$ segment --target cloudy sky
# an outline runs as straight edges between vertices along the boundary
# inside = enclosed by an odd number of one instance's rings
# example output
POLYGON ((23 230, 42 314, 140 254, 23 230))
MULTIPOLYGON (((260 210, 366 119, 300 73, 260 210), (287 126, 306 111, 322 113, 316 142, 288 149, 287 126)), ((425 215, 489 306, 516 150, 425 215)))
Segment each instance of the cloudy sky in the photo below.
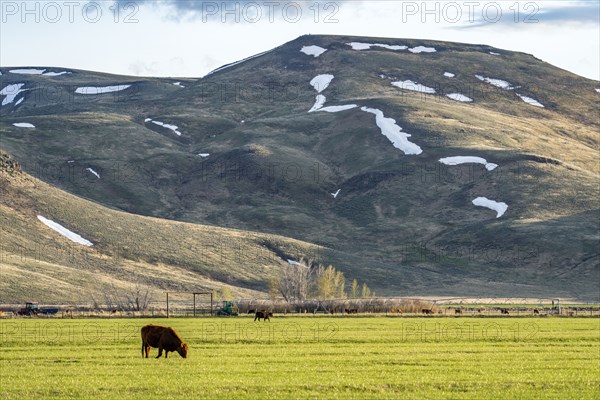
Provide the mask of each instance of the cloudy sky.
POLYGON ((599 0, 583 1, 414 1, 340 0, 334 1, 280 0, 200 1, 151 0, 87 1, 18 1, 0 0, 0 66, 56 66, 132 75, 198 77, 222 65, 270 49, 304 34, 336 34, 404 38, 432 39, 492 45, 499 48, 530 53, 543 60, 588 78, 600 80, 600 4, 599 0))

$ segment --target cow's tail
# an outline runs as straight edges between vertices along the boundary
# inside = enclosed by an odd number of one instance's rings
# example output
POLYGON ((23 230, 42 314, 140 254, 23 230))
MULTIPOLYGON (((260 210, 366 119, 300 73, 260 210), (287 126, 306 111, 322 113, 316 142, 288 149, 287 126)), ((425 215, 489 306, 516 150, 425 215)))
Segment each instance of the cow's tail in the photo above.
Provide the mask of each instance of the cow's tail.
POLYGON ((144 358, 144 356, 145 344, 143 340, 142 341, 142 345, 141 350, 142 358, 144 358))

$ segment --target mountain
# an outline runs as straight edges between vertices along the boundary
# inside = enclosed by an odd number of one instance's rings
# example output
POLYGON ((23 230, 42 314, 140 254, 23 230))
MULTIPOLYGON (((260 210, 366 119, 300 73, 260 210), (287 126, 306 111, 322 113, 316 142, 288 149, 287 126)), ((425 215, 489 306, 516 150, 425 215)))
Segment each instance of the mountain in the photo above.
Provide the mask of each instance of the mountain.
MULTIPOLYGON (((557 68, 528 55, 480 45, 401 39, 307 35, 249 59, 220 68, 200 79, 160 79, 131 77, 49 67, 2 67, 1 147, 18 161, 25 173, 57 189, 133 218, 153 217, 157 224, 189 223, 207 230, 232 229, 250 236, 273 236, 299 244, 294 251, 281 251, 276 259, 310 257, 326 264, 332 263, 350 277, 365 281, 381 295, 570 297, 582 299, 599 299, 598 143, 600 84, 557 68)), ((243 254, 244 266, 225 274, 240 288, 265 291, 266 273, 252 283, 239 278, 256 265, 243 254)), ((142 246, 162 260, 183 255, 186 247, 177 240, 167 247, 142 246)), ((58 201, 47 218, 65 218, 79 233, 79 209, 68 209, 58 201)), ((107 239, 97 226, 84 231, 100 248, 107 239)), ((278 261, 270 266, 270 273, 286 265, 278 261)), ((189 240, 201 247, 203 237, 189 240)))

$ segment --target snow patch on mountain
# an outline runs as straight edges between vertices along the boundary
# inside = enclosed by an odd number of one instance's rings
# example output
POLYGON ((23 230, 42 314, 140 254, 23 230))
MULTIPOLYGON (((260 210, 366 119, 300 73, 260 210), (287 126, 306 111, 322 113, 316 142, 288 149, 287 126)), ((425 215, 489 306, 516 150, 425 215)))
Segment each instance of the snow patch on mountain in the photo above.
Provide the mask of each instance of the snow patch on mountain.
POLYGON ((90 95, 94 95, 107 93, 121 91, 127 89, 132 85, 115 85, 117 86, 94 87, 78 87, 74 92, 78 94, 90 95))
POLYGON ((100 179, 100 175, 94 170, 90 167, 89 167, 85 169, 94 175, 99 179, 100 179))
POLYGON ((488 171, 491 171, 498 167, 498 165, 493 163, 488 163, 487 160, 481 157, 471 156, 456 156, 452 157, 448 157, 439 159, 439 162, 443 163, 443 164, 452 166, 457 165, 468 163, 475 163, 484 165, 488 171))
POLYGON ((531 105, 542 108, 545 108, 543 104, 542 104, 536 100, 530 97, 525 96, 517 93, 517 96, 520 98, 525 102, 531 105))
POLYGON ((316 58, 323 54, 323 53, 327 51, 327 49, 314 45, 310 45, 312 46, 304 46, 300 51, 305 54, 314 56, 316 58))
POLYGON ((484 77, 480 75, 475 75, 475 77, 481 81, 483 81, 497 87, 507 90, 511 90, 515 88, 509 82, 499 79, 484 77))
POLYGON ((29 123, 14 123, 12 124, 16 127, 25 128, 35 128, 35 126, 33 124, 29 123))
POLYGON ((415 46, 417 47, 411 48, 408 50, 412 53, 432 53, 437 51, 435 48, 431 47, 419 46, 415 46))
POLYGON ((367 107, 362 107, 361 110, 375 115, 377 125, 380 129, 382 134, 388 138, 392 142, 393 146, 401 150, 408 155, 417 155, 422 153, 422 149, 417 145, 409 141, 408 139, 411 135, 403 132, 401 127, 397 125, 395 120, 391 118, 386 118, 384 114, 381 110, 367 107))
POLYGON ((455 74, 450 72, 444 72, 443 76, 444 75, 446 77, 450 78, 454 78, 455 76, 455 74))
POLYGON ((48 72, 43 74, 43 76, 48 76, 53 77, 60 76, 68 74, 72 74, 72 72, 66 71, 62 71, 60 72, 48 72))
POLYGON ((485 197, 478 197, 471 202, 476 206, 488 208, 497 212, 496 218, 499 218, 504 215, 504 214, 508 208, 507 204, 503 202, 497 202, 493 200, 490 200, 485 197))
POLYGON ((436 93, 435 89, 428 87, 410 80, 407 80, 403 81, 391 82, 392 85, 405 90, 409 90, 423 93, 432 94, 436 93))
POLYGON ((334 113, 352 109, 357 107, 359 106, 355 104, 351 104, 349 105, 345 105, 331 106, 320 108, 314 111, 324 112, 327 112, 334 113))
POLYGON ((46 70, 47 69, 35 69, 31 68, 29 69, 17 69, 9 70, 10 73, 17 74, 37 75, 39 75, 43 74, 46 70))
POLYGON ((449 98, 456 101, 463 102, 471 102, 474 101, 470 98, 466 96, 459 93, 452 93, 445 95, 449 98))
POLYGON ((1 105, 3 106, 12 103, 15 99, 18 94, 26 90, 27 89, 20 89, 26 84, 22 83, 17 83, 19 84, 10 84, 5 87, 0 91, 0 95, 2 95, 6 96, 2 102, 1 105))
POLYGON ((311 86, 319 93, 326 89, 334 78, 334 75, 328 74, 321 74, 313 78, 310 82, 311 86))
POLYGON ((361 51, 362 50, 367 50, 371 48, 372 47, 378 47, 396 51, 405 50, 409 47, 408 46, 400 45, 396 45, 376 44, 357 42, 352 42, 350 43, 345 43, 350 46, 351 46, 353 50, 361 51))
POLYGON ((74 242, 86 246, 93 246, 93 243, 59 224, 40 215, 37 215, 38 220, 39 220, 45 225, 51 229, 55 231, 61 235, 74 242))
POLYGON ((170 124, 169 124, 159 121, 153 120, 148 118, 144 121, 147 123, 148 122, 152 122, 152 123, 168 129, 172 131, 179 136, 183 135, 182 134, 182 133, 178 131, 178 126, 170 124))
POLYGON ((316 96, 316 101, 312 108, 308 111, 310 112, 308 113, 313 112, 320 110, 322 108, 326 101, 326 97, 324 95, 320 95, 320 94, 316 96))
POLYGON ((261 56, 271 51, 272 50, 268 50, 268 51, 263 52, 246 58, 220 67, 210 72, 205 76, 207 76, 211 75, 215 73, 234 66, 242 63, 261 56))

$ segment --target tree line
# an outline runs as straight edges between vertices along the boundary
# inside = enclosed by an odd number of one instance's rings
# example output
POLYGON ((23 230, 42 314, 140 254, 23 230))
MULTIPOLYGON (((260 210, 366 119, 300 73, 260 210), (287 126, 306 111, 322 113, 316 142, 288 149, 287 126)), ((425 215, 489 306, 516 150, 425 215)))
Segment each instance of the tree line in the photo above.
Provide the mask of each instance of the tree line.
POLYGON ((291 263, 286 267, 281 269, 280 273, 269 280, 269 294, 273 297, 283 297, 287 302, 300 301, 310 299, 318 299, 322 300, 352 298, 365 298, 374 297, 375 293, 364 282, 361 286, 357 280, 353 279, 350 290, 346 292, 346 280, 343 272, 337 270, 331 265, 326 267, 311 260, 302 258, 298 263, 291 263))

